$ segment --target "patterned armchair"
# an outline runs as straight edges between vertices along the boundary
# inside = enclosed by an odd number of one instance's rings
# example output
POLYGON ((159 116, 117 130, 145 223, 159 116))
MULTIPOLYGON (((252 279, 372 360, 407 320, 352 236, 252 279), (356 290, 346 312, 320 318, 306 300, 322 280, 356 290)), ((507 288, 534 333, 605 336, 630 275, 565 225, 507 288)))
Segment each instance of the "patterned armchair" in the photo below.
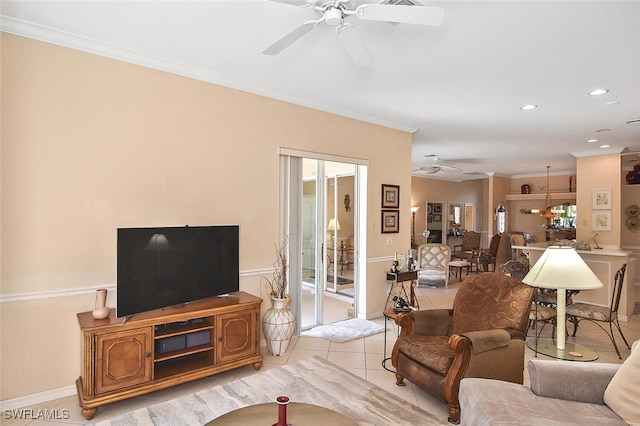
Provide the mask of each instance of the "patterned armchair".
POLYGON ((392 352, 392 362, 396 370, 396 384, 403 387, 405 378, 436 397, 448 403, 451 423, 458 423, 460 416, 458 394, 460 382, 463 377, 488 378, 523 384, 525 340, 533 292, 531 287, 507 276, 494 273, 483 273, 466 277, 455 297, 452 309, 442 309, 419 311, 398 315, 395 322, 402 328, 392 352))
POLYGON ((472 266, 477 259, 480 248, 481 238, 481 234, 473 231, 466 231, 463 236, 461 245, 454 245, 452 255, 453 258, 467 261, 471 262, 472 266))
POLYGON ((431 285, 438 283, 444 283, 448 288, 449 270, 449 262, 451 258, 451 250, 449 246, 444 244, 424 244, 418 247, 418 285, 424 284, 431 285))

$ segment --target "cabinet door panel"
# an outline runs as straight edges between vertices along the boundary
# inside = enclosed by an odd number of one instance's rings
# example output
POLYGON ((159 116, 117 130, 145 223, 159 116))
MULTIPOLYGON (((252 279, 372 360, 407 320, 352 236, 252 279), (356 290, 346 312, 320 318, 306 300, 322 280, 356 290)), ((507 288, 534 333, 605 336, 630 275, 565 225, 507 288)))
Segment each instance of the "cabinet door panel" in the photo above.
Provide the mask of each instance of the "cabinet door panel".
POLYGON ((152 374, 151 335, 151 328, 145 328, 121 332, 111 333, 97 336, 96 346, 97 350, 96 375, 96 393, 106 392, 150 381, 152 374))
POLYGON ((252 355, 256 353, 257 341, 256 328, 257 330, 257 313, 255 309, 241 311, 217 315, 217 334, 218 338, 216 344, 217 363, 221 363, 252 355))

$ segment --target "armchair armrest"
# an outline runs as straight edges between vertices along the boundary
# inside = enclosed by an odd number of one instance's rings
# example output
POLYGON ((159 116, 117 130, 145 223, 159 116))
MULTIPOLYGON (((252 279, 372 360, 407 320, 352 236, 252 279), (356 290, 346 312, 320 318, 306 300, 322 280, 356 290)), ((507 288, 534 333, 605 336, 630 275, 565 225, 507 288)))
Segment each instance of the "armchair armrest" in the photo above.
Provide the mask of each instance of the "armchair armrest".
POLYGON ((492 330, 487 330, 461 333, 461 335, 466 337, 470 340, 473 353, 475 354, 510 345, 511 340, 511 336, 505 329, 494 329, 492 330))
POLYGON ((420 335, 443 336, 447 335, 447 333, 453 312, 451 309, 431 309, 433 310, 416 311, 406 314, 400 314, 395 319, 396 324, 401 327, 400 337, 414 334, 420 335))
POLYGON ((620 365, 604 363, 587 363, 567 361, 556 361, 530 360, 527 365, 530 377, 530 386, 533 393, 539 396, 580 402, 604 404, 604 391, 620 365))

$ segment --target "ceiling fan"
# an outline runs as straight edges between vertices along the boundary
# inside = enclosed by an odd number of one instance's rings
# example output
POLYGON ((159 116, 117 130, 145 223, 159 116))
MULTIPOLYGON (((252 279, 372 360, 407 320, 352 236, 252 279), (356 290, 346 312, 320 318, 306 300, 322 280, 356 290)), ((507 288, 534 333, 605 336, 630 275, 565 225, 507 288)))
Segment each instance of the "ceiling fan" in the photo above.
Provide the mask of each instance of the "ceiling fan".
POLYGON ((462 170, 456 167, 447 165, 440 162, 440 158, 436 155, 428 155, 425 157, 429 157, 433 159, 433 164, 426 166, 420 167, 417 171, 422 171, 428 174, 434 174, 441 171, 450 172, 461 172, 462 170))
POLYGON ((320 15, 320 19, 307 21, 295 28, 264 50, 263 53, 269 55, 276 55, 296 41, 322 24, 323 22, 330 26, 336 27, 336 32, 344 47, 356 66, 364 66, 372 62, 373 58, 366 46, 350 23, 345 23, 345 19, 354 16, 362 20, 379 21, 422 25, 437 26, 441 24, 444 18, 444 12, 441 8, 425 6, 415 0, 384 0, 380 3, 355 5, 357 1, 351 0, 271 0, 291 5, 313 9, 320 15))

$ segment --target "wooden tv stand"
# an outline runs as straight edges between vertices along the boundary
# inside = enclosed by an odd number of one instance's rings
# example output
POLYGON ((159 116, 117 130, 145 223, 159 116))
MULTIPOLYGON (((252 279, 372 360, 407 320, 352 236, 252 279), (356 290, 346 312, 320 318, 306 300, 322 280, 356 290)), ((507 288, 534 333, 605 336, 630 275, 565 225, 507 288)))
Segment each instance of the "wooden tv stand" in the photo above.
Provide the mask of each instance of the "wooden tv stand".
POLYGON ((214 297, 175 307, 160 309, 135 315, 123 323, 123 318, 116 318, 114 309, 107 319, 95 320, 90 311, 77 314, 82 336, 82 372, 76 383, 82 415, 89 420, 94 417, 99 406, 152 392, 243 366, 252 365, 257 370, 261 368, 263 362, 260 350, 260 307, 262 299, 243 292, 235 292, 226 297, 214 297))

